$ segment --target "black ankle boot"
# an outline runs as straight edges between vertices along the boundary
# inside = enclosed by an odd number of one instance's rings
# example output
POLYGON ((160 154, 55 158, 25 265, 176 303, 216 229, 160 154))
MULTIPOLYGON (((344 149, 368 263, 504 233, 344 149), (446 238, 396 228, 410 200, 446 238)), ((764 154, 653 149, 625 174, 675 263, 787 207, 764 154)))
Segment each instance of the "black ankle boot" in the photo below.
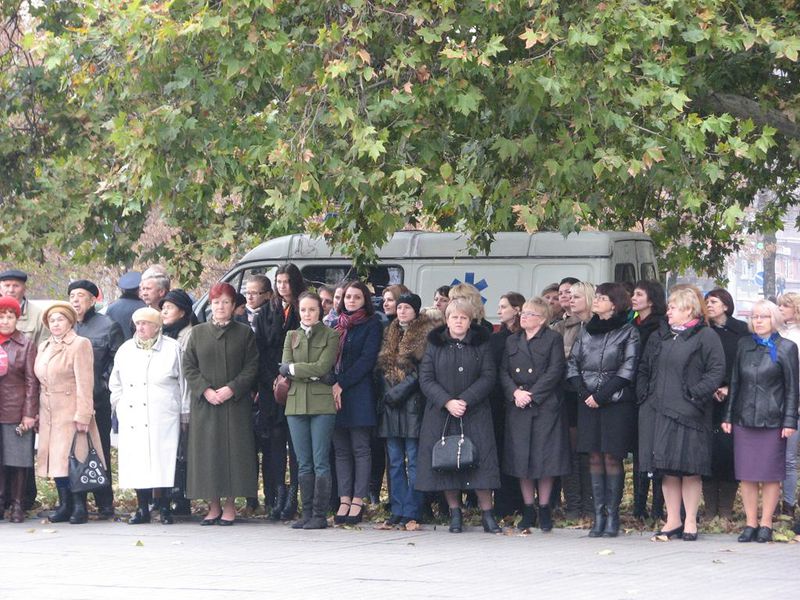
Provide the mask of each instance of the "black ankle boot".
POLYGON ((277 521, 281 519, 281 514, 287 498, 287 488, 284 484, 278 486, 276 491, 275 498, 269 518, 273 521, 277 521))
POLYGON ((502 532, 502 528, 498 524, 494 518, 492 510, 482 511, 481 523, 485 532, 494 534, 502 532))
POLYGON ((552 513, 552 508, 548 505, 539 505, 539 516, 540 528, 542 532, 548 532, 552 531, 553 526, 552 513))
POLYGON ((173 518, 169 500, 162 498, 162 502, 159 509, 160 522, 164 525, 170 525, 174 523, 174 518, 173 518))
POLYGON ((133 516, 128 519, 128 524, 134 525, 138 524, 149 523, 151 522, 151 514, 148 506, 148 509, 144 510, 140 506, 135 512, 133 516))
POLYGON ((450 508, 450 515, 451 519, 449 529, 449 533, 461 533, 463 529, 463 514, 461 508, 450 508))
POLYGON ((287 491, 287 496, 280 515, 280 520, 287 521, 292 519, 297 515, 298 509, 298 484, 290 484, 287 491))
POLYGON ((137 501, 137 509, 133 516, 128 519, 128 524, 133 525, 151 522, 150 505, 153 495, 151 489, 136 489, 137 501))
POLYGON ((68 522, 73 511, 73 505, 72 496, 68 488, 58 488, 59 504, 54 512, 48 516, 48 521, 52 523, 63 522, 68 522))
POLYGON ((603 532, 603 537, 617 537, 620 523, 619 518, 619 511, 624 485, 624 472, 622 473, 610 475, 606 473, 606 506, 608 515, 605 528, 603 532))
POLYGON ((82 493, 76 493, 72 494, 73 504, 73 509, 72 514, 69 519, 69 524, 83 524, 88 522, 88 514, 86 506, 86 492, 82 493))
POLYGON ((526 504, 523 508, 522 518, 517 527, 521 530, 530 529, 535 527, 536 519, 536 515, 535 506, 526 504))
POLYGON ((606 487, 605 482, 606 476, 602 473, 591 473, 591 482, 594 513, 594 523, 588 535, 593 538, 602 537, 606 524, 605 506, 605 491, 606 487))

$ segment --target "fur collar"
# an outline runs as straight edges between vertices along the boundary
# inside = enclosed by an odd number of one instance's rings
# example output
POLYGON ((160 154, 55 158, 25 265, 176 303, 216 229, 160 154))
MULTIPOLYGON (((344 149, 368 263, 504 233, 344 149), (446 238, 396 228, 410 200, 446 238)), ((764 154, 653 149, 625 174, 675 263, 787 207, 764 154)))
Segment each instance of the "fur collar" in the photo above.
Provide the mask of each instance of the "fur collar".
POLYGON ((427 335, 435 325, 426 315, 420 315, 409 324, 408 328, 404 332, 396 318, 387 326, 381 350, 379 354, 377 364, 390 384, 396 384, 416 369, 424 354, 427 343, 427 335))
MULTIPOLYGON (((468 332, 462 343, 469 345, 478 346, 484 344, 489 340, 490 334, 482 325, 478 324, 472 323, 468 332)), ((447 325, 442 325, 432 330, 428 335, 428 342, 436 346, 442 347, 455 341, 449 336, 447 325)))

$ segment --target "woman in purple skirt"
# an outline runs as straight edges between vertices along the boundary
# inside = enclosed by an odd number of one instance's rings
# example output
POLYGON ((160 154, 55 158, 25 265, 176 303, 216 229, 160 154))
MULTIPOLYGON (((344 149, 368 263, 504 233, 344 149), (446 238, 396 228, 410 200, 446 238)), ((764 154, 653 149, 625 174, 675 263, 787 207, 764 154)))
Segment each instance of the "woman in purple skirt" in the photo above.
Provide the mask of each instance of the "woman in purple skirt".
POLYGON ((749 327, 754 335, 740 339, 731 379, 725 415, 722 424, 723 431, 734 434, 734 464, 736 479, 741 480, 741 492, 746 515, 746 525, 738 539, 739 542, 767 542, 772 540, 772 528, 773 514, 779 498, 781 483, 785 477, 785 459, 786 441, 798 428, 798 349, 795 343, 779 335, 782 319, 776 304, 762 299, 753 305, 749 327), (759 483, 761 485, 762 513, 760 522, 758 518, 759 483))

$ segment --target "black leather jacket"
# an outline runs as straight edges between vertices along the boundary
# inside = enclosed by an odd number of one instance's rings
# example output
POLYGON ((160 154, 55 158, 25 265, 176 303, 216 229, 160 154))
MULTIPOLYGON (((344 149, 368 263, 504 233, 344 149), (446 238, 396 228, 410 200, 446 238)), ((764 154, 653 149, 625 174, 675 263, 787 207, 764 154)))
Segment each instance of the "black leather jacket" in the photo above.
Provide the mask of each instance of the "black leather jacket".
POLYGON ((792 341, 778 336, 775 342, 777 349, 777 362, 772 362, 768 347, 758 345, 751 336, 740 339, 731 378, 728 401, 723 422, 736 424, 741 426, 760 428, 789 428, 796 429, 798 425, 798 387, 800 383, 798 372, 798 348, 792 341))
POLYGON ((75 324, 75 331, 77 335, 89 339, 92 344, 94 359, 94 402, 96 406, 102 402, 110 403, 110 392, 108 386, 108 382, 113 366, 115 356, 118 349, 125 341, 124 334, 119 324, 111 318, 105 315, 97 313, 94 308, 90 308, 85 314, 82 322, 75 324))

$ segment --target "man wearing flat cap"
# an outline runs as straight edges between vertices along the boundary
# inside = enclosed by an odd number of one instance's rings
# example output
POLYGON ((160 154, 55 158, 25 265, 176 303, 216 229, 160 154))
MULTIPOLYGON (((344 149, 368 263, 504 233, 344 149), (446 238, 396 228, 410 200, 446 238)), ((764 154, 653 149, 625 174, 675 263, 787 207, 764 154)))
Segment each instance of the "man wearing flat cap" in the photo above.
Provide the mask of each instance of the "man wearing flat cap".
POLYGON ((17 329, 28 336, 35 343, 36 347, 49 336, 49 332, 44 325, 42 318, 42 309, 29 301, 26 297, 26 287, 28 276, 24 271, 13 269, 0 273, 0 295, 13 297, 19 302, 22 313, 17 322, 17 329))
POLYGON ((141 273, 133 270, 122 275, 119 279, 117 285, 122 292, 121 297, 109 305, 106 311, 106 315, 110 317, 119 324, 121 328, 126 341, 132 338, 135 327, 132 320, 132 316, 135 311, 146 306, 145 302, 140 299, 139 294, 139 287, 141 280, 141 273))
MULTIPOLYGON (((77 280, 69 284, 68 291, 70 304, 77 314, 75 329, 77 335, 89 339, 92 343, 94 359, 94 390, 93 394, 95 415, 104 456, 110 457, 112 416, 109 388, 108 384, 116 353, 125 340, 122 329, 118 323, 108 316, 96 312, 95 305, 100 289, 90 280, 77 280)), ((96 505, 100 516, 107 518, 114 516, 113 491, 111 485, 94 493, 96 505)))

